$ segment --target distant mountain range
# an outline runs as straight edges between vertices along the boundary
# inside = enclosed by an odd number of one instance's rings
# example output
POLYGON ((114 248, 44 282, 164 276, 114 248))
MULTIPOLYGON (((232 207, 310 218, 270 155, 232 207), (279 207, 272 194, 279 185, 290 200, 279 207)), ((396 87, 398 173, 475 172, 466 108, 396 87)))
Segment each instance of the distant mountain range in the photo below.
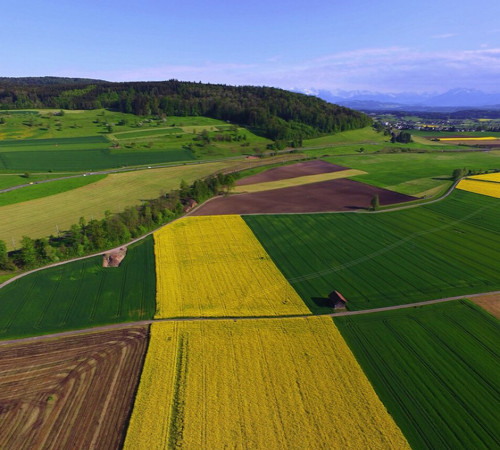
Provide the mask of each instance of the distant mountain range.
POLYGON ((474 89, 453 89, 446 92, 438 94, 425 93, 421 94, 408 92, 404 93, 384 93, 368 91, 341 91, 333 92, 325 90, 317 90, 301 91, 301 92, 316 96, 329 102, 359 110, 407 110, 418 111, 422 110, 433 111, 452 111, 467 108, 477 108, 500 109, 500 93, 487 93, 474 89))

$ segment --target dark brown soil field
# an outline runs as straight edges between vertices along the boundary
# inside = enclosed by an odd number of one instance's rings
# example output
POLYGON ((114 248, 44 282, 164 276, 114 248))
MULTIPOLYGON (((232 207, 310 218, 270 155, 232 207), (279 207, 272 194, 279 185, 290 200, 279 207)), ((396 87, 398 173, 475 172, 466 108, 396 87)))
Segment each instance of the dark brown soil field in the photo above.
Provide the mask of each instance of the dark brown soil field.
POLYGON ((0 449, 76 449, 84 448, 109 449, 120 448, 126 429, 147 346, 148 327, 135 327, 126 329, 17 344, 0 345, 0 449))
POLYGON ((241 186, 265 182, 281 180, 299 177, 308 175, 312 175, 342 171, 348 169, 344 167, 319 160, 314 160, 270 169, 264 172, 241 179, 236 182, 236 186, 241 186))
POLYGON ((304 213, 317 212, 348 211, 368 208, 373 197, 378 194, 381 205, 386 205, 405 202, 416 199, 412 197, 347 179, 338 179, 305 185, 255 193, 239 194, 226 197, 218 197, 208 202, 192 213, 192 215, 254 214, 265 213, 304 213))

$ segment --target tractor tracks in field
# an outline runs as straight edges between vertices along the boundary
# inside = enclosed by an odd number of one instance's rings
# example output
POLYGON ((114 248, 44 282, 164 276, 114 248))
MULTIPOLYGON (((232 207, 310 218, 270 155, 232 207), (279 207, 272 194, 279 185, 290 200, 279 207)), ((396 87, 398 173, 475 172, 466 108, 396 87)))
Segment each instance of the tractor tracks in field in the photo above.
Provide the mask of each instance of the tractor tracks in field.
POLYGON ((405 304, 362 310, 337 312, 317 314, 279 315, 271 316, 234 316, 200 317, 177 317, 157 319, 151 319, 139 321, 110 324, 83 329, 66 331, 55 333, 29 337, 4 340, 0 341, 0 347, 8 345, 27 343, 45 340, 51 340, 65 337, 97 333, 120 329, 148 326, 154 323, 171 322, 209 322, 270 320, 297 319, 304 319, 318 317, 340 317, 356 315, 362 315, 395 310, 415 308, 429 305, 490 295, 500 295, 500 291, 488 292, 456 296, 405 304))

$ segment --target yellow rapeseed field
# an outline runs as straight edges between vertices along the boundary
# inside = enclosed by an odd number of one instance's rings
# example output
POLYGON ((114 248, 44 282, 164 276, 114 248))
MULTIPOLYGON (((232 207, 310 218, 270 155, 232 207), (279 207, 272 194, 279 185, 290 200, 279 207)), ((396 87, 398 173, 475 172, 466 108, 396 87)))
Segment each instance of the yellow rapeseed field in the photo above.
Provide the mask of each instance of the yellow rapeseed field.
POLYGON ((463 137, 443 138, 439 138, 440 141, 465 141, 484 140, 494 140, 499 139, 496 137, 489 136, 487 137, 463 137))
POLYGON ((500 183, 500 172, 496 172, 498 173, 493 173, 487 174, 477 175, 469 177, 467 178, 470 179, 496 182, 500 183))
POLYGON ((236 215, 187 217, 163 228, 154 234, 157 281, 157 305, 156 318, 204 316, 241 316, 309 314, 309 310, 299 296, 283 276, 252 232, 241 217, 236 215))
POLYGON ((331 319, 318 317, 305 319, 219 321, 211 322, 153 323, 151 331, 151 340, 125 443, 125 449, 158 449, 180 447, 191 449, 210 448, 277 448, 374 449, 405 449, 409 447, 403 435, 381 402, 331 319))
POLYGON ((459 189, 475 193, 489 196, 493 197, 500 198, 500 182, 488 181, 480 181, 476 179, 462 179, 457 186, 458 190, 459 189))

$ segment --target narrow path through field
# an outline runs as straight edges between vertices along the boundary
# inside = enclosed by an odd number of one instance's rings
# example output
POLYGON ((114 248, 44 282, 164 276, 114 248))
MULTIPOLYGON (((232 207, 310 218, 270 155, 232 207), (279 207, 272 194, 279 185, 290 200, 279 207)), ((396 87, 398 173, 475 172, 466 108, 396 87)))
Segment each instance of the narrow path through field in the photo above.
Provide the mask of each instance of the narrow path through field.
POLYGON ((369 314, 386 311, 419 307, 434 304, 463 299, 470 299, 481 296, 492 295, 500 295, 500 291, 493 291, 491 292, 481 293, 450 297, 419 302, 364 310, 339 312, 319 314, 286 315, 270 316, 238 316, 216 317, 190 317, 172 318, 156 319, 107 325, 84 329, 68 331, 38 336, 5 340, 0 341, 0 346, 18 343, 37 341, 47 339, 55 339, 61 337, 88 334, 116 329, 148 325, 157 322, 189 322, 212 321, 271 320, 319 317, 334 317, 369 314))

